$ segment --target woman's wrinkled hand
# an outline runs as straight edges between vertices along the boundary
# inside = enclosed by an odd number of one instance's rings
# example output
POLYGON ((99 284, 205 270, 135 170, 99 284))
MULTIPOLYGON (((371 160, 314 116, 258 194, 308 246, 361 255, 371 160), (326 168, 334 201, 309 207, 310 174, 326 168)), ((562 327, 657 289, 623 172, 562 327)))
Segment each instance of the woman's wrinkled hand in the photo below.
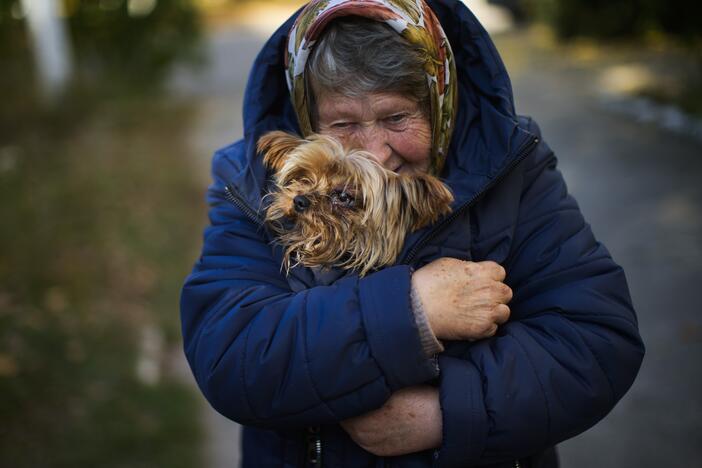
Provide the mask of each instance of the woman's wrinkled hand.
POLYGON ((463 261, 451 258, 440 258, 415 271, 412 277, 412 284, 422 303, 430 325, 437 338, 447 340, 477 340, 492 336, 496 333, 498 326, 506 322, 511 314, 507 304, 512 298, 512 291, 504 282, 506 275, 505 269, 497 263, 490 261, 477 262, 463 261))
POLYGON ((427 385, 403 388, 394 393, 381 408, 340 422, 341 426, 360 447, 377 456, 397 456, 438 447, 441 445, 442 431, 442 419, 438 389, 427 385))

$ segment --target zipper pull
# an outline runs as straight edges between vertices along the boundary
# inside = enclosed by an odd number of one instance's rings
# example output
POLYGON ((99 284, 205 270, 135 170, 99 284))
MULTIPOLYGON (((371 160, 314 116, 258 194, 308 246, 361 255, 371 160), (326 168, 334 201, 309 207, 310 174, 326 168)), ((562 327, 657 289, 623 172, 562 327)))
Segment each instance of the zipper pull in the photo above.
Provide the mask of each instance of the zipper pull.
POLYGON ((307 443, 307 460, 311 467, 321 467, 322 460, 321 456, 322 454, 322 450, 320 428, 319 426, 307 427, 307 433, 306 437, 307 443))

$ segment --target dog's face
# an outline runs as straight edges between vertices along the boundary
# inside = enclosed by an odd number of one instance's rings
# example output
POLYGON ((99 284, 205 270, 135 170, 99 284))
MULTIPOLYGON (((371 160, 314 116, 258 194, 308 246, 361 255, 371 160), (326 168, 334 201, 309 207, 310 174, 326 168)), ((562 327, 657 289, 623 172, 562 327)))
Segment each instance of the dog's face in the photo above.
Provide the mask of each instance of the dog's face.
POLYGON ((453 198, 447 187, 437 179, 427 174, 399 175, 385 169, 369 154, 361 151, 345 150, 338 141, 328 136, 316 135, 306 140, 281 132, 271 132, 260 138, 258 145, 259 152, 264 153, 264 163, 275 172, 276 190, 267 196, 273 197, 266 211, 266 219, 285 248, 285 269, 299 263, 307 267, 318 266, 358 269, 361 275, 385 265, 393 263, 402 248, 406 234, 432 222, 450 211, 449 206, 453 198))

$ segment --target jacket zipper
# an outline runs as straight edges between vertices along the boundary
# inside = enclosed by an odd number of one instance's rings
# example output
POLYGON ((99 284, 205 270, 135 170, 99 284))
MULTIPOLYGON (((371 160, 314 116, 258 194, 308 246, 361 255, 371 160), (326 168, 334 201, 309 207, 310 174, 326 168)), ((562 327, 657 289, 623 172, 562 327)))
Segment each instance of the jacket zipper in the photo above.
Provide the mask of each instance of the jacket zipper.
POLYGON ((307 443, 306 447, 307 451, 307 462, 309 466, 317 468, 322 466, 322 450, 321 431, 319 426, 307 427, 307 443))
MULTIPOLYGON (((321 431, 319 426, 307 427, 306 442, 306 460, 310 467, 317 468, 322 466, 322 448, 321 431)), ((249 207, 238 192, 229 185, 225 185, 225 198, 240 209, 244 214, 248 218, 260 227, 264 227, 265 222, 261 216, 256 211, 249 207)))
POLYGON ((489 182, 481 191, 476 194, 436 225, 415 244, 399 263, 402 264, 411 264, 415 257, 423 247, 445 227, 451 223, 467 209, 471 207, 481 196, 500 181, 515 167, 527 157, 539 142, 539 138, 534 138, 525 144, 524 148, 520 150, 518 156, 496 177, 489 182))
POLYGON ((264 219, 244 201, 240 194, 233 188, 229 185, 225 185, 225 198, 239 208, 246 216, 260 227, 264 227, 264 219))

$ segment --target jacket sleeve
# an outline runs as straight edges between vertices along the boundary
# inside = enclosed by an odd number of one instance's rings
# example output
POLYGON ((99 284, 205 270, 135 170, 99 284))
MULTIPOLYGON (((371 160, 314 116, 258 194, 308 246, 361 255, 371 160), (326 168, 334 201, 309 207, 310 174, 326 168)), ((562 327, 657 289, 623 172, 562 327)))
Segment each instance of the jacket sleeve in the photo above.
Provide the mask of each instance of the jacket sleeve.
POLYGON ((437 455, 437 466, 462 466, 502 461, 528 456, 584 431, 604 417, 631 386, 641 364, 644 351, 623 270, 611 258, 605 247, 597 242, 573 198, 568 195, 565 183, 556 166, 556 158, 545 143, 541 143, 525 162, 524 183, 510 251, 504 263, 507 273, 506 283, 513 289, 510 320, 493 338, 456 347, 457 351, 440 356, 440 397, 444 424, 443 444, 437 455))
POLYGON ((410 304, 410 271, 408 266, 392 267, 360 279, 355 275, 346 277, 329 286, 311 288, 297 293, 291 291, 261 227, 224 197, 224 179, 232 164, 225 151, 215 155, 213 166, 214 183, 208 192, 210 226, 205 231, 202 255, 184 284, 181 296, 181 315, 185 352, 199 387, 214 408, 227 417, 243 424, 278 429, 335 422, 379 407, 395 390, 434 378, 437 372, 435 360, 424 354, 410 304))

